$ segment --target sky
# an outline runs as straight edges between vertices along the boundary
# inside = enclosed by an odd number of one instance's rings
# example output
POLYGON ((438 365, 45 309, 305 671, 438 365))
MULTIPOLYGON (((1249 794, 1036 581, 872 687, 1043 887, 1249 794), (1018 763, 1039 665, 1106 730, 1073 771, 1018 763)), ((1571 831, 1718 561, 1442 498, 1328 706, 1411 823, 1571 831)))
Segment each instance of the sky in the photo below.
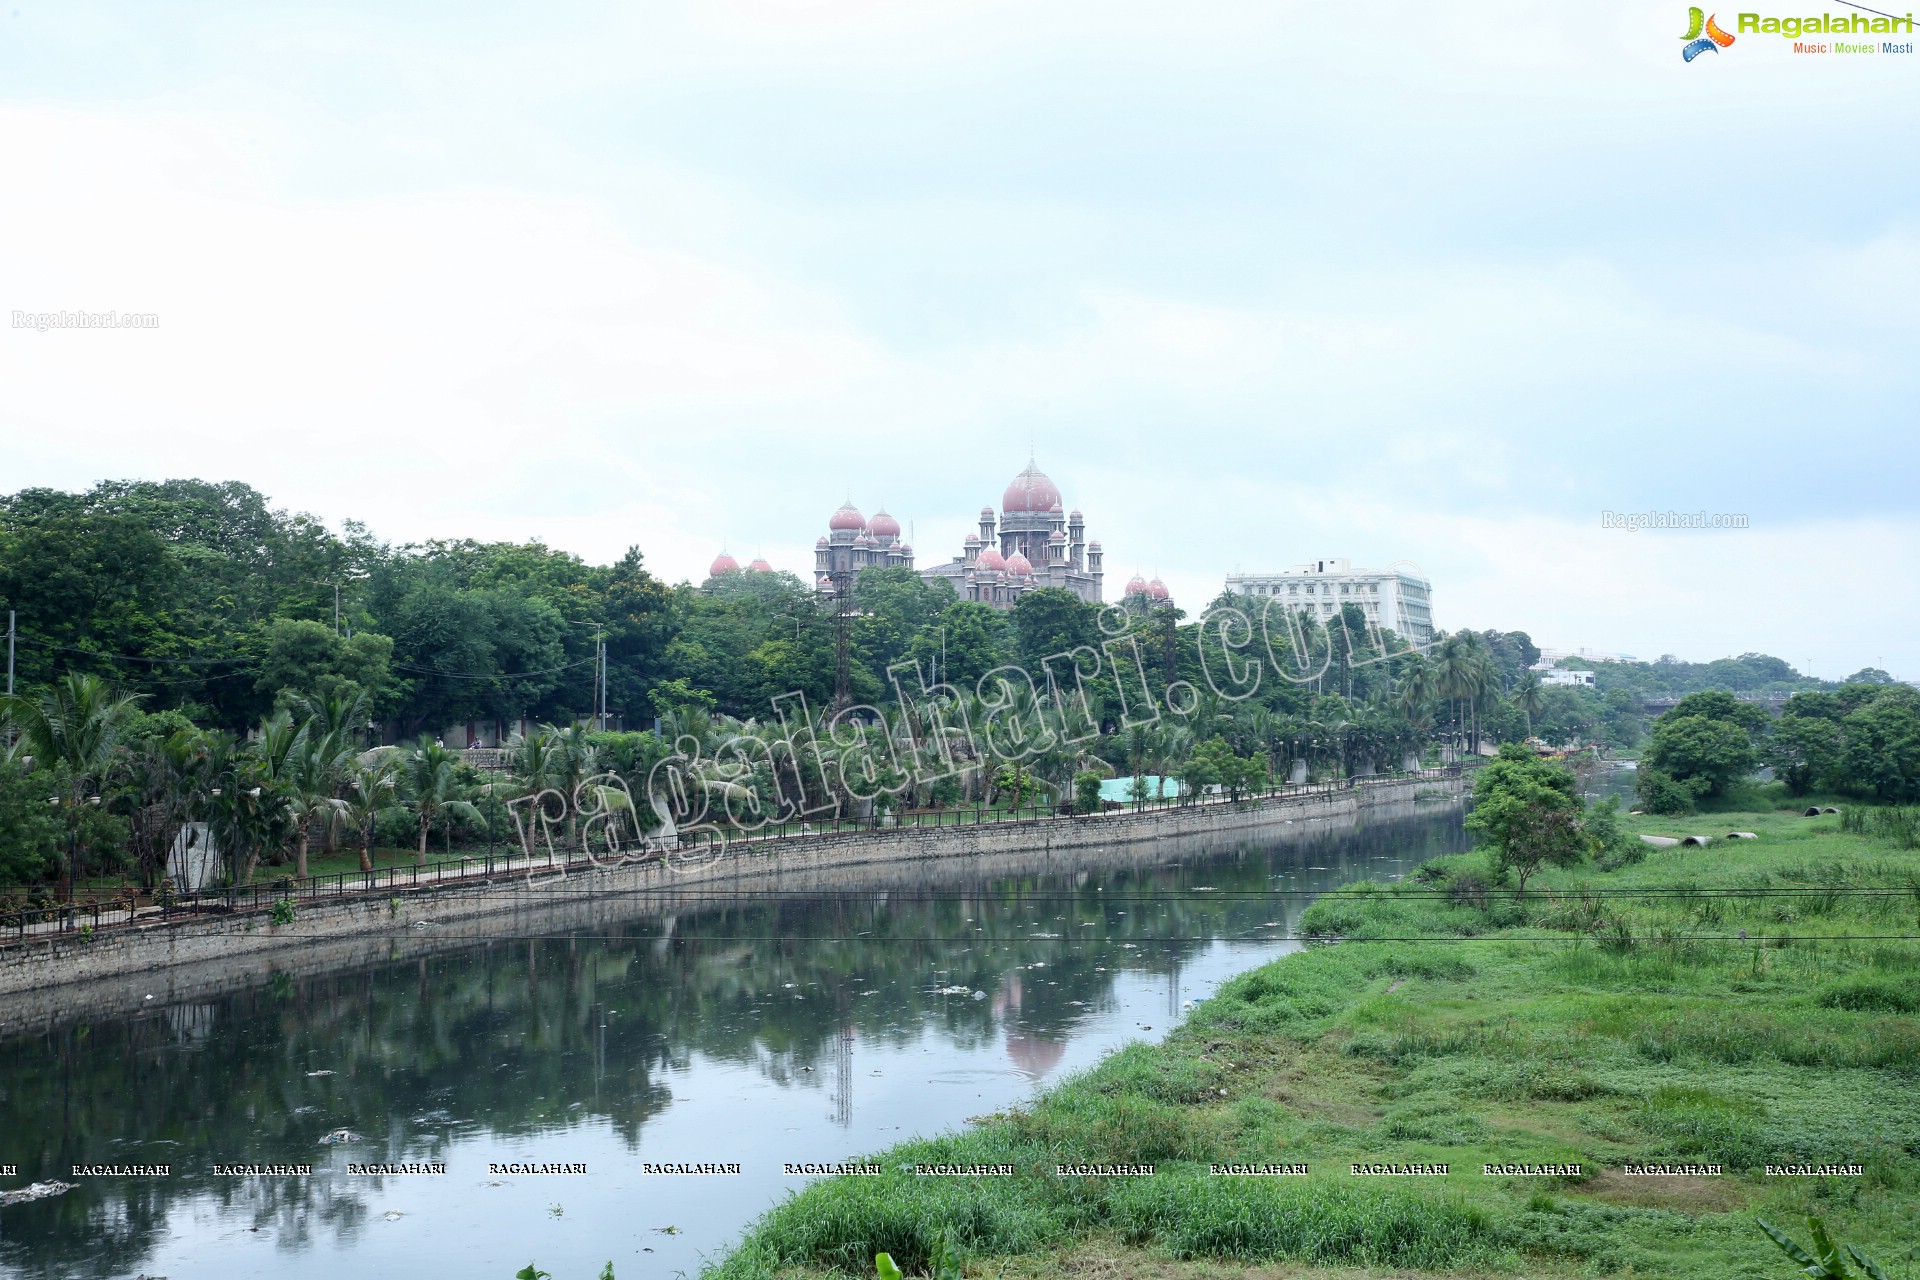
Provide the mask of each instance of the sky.
POLYGON ((1410 560, 1430 577, 1440 626, 1526 630, 1541 644, 1697 660, 1762 650, 1830 679, 1871 664, 1920 679, 1919 188, 1920 54, 1797 54, 1783 37, 1754 33, 1684 62, 1685 5, 1208 3, 708 0, 696 4, 0 3, 0 311, 156 314, 155 329, 0 327, 0 492, 128 477, 238 479, 335 525, 358 518, 387 540, 537 538, 603 562, 636 545, 659 575, 698 581, 721 548, 807 575, 813 542, 843 499, 908 524, 922 568, 948 557, 1032 454, 1105 547, 1111 596, 1133 572, 1162 577, 1190 610, 1213 598, 1226 576, 1343 555, 1359 566, 1410 560), (1743 530, 1607 528, 1607 511, 1743 515, 1743 530))

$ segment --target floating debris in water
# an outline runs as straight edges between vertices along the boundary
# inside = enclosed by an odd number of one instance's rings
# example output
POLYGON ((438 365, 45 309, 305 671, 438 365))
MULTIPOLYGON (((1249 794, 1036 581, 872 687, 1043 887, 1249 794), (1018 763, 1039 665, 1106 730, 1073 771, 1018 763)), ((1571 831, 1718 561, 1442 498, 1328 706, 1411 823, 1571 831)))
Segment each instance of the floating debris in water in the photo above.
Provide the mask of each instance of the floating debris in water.
POLYGON ((359 1143, 365 1141, 364 1137, 345 1128, 341 1128, 330 1132, 319 1139, 319 1145, 333 1145, 359 1143))
POLYGON ((23 1188, 0 1192, 0 1206, 24 1203, 59 1195, 77 1188, 77 1184, 57 1181, 35 1182, 23 1188))
POLYGON ((976 990, 971 993, 972 1000, 982 1000, 986 998, 986 993, 981 990, 976 990))
POLYGON ((391 1222, 399 1220, 405 1216, 402 1212, 390 1210, 383 1215, 384 1220, 391 1222))
POLYGON ((669 1225, 653 1229, 658 1233, 672 1235, 682 1234, 682 1229, 674 1225, 669 1225))
POLYGON ((970 993, 970 988, 964 985, 953 985, 935 988, 934 995, 966 995, 970 993))
POLYGON ((332 1076, 336 1074, 335 1070, 327 1069, 311 1071, 306 1073, 307 1077, 311 1078, 332 1076))

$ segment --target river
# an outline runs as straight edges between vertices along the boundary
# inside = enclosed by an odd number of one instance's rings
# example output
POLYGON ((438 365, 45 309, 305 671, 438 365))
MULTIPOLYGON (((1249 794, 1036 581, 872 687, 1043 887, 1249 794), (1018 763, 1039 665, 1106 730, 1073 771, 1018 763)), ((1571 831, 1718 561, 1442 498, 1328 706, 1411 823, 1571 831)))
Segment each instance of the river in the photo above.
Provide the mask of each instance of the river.
POLYGON ((640 918, 572 937, 500 938, 422 960, 270 982, 195 1003, 72 1021, 0 1044, 1 1191, 56 1177, 79 1184, 62 1196, 0 1208, 0 1275, 12 1277, 508 1277, 532 1259, 559 1280, 591 1279, 609 1259, 621 1280, 695 1272, 766 1208, 807 1181, 782 1165, 840 1160, 1009 1107, 1130 1040, 1158 1038, 1223 980, 1297 946, 1287 937, 1314 894, 1362 878, 1391 879, 1467 842, 1455 804, 1423 817, 1376 821, 1265 846, 1054 875, 725 903, 668 919, 640 918), (171 1167, 167 1176, 69 1176, 74 1165, 171 1167), (738 1174, 648 1174, 646 1164, 738 1164, 738 1174), (218 1165, 313 1166, 310 1176, 219 1174, 218 1165), (354 1165, 444 1165, 444 1174, 360 1174, 354 1165), (585 1165, 585 1173, 490 1172, 501 1163, 585 1165), (343 1128, 359 1140, 323 1146, 320 1138, 343 1128))

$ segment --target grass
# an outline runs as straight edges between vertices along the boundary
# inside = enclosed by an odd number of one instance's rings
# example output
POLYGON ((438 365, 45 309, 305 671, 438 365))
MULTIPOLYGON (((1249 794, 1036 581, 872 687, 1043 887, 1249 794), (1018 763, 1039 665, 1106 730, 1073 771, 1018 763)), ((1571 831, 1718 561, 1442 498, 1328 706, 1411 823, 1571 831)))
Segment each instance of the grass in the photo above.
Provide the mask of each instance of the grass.
POLYGON ((1433 882, 1384 885, 1314 905, 1302 927, 1341 941, 1279 960, 1228 982, 1161 1045, 1132 1044, 1019 1111, 881 1154, 886 1176, 822 1181, 780 1203, 709 1274, 713 1280, 871 1273, 873 1253, 886 1249, 910 1273, 923 1267, 943 1228, 954 1227, 976 1275, 1618 1275, 1695 1277, 1787 1274, 1754 1218, 1793 1223, 1813 1214, 1884 1262, 1908 1257, 1920 1215, 1920 944, 1898 935, 1920 935, 1920 855, 1867 831, 1842 831, 1840 818, 1747 812, 1628 819, 1630 831, 1677 835, 1756 831, 1760 839, 1660 850, 1613 873, 1587 867, 1539 874, 1522 902, 1496 888, 1479 907, 1447 890, 1485 865, 1474 853, 1443 861, 1433 882), (1154 1178, 1055 1178, 1054 1162, 1155 1162, 1154 1178), (1620 1166, 1650 1159, 1722 1164, 1724 1177, 1627 1178, 1620 1166), (1211 1178, 1209 1162, 1308 1162, 1308 1178, 1211 1178), (913 1162, 1012 1163, 1013 1179, 917 1178, 913 1162), (1346 1171, 1351 1162, 1448 1163, 1446 1178, 1362 1179, 1346 1171), (1767 1178, 1766 1164, 1861 1164, 1856 1178, 1767 1178), (1483 1176, 1487 1163, 1581 1164, 1579 1177, 1483 1176))

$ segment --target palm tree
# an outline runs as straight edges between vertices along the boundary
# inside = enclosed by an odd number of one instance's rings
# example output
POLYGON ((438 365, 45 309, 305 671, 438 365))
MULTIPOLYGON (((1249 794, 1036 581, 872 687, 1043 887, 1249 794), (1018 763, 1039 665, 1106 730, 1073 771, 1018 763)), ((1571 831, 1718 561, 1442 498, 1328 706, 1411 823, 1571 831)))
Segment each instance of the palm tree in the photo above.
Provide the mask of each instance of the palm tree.
POLYGON ((417 865, 425 865, 427 840, 430 828, 437 819, 457 817, 476 822, 481 820, 481 813, 468 799, 457 772, 459 758, 456 753, 424 736, 415 748, 405 753, 401 762, 398 790, 405 803, 415 811, 418 821, 417 865))
POLYGON ((314 819, 319 819, 328 830, 345 809, 336 794, 341 782, 345 759, 351 757, 350 749, 343 751, 339 734, 330 731, 311 736, 304 732, 289 759, 281 781, 298 827, 296 854, 296 877, 303 879, 308 876, 308 856, 314 819))
MULTIPOLYGON (((329 766, 321 771, 330 775, 330 793, 337 795, 361 740, 363 731, 368 728, 371 700, 368 692, 356 690, 350 694, 338 690, 323 696, 296 694, 291 700, 292 709, 304 722, 303 727, 310 749, 320 750, 324 743, 323 762, 329 766)), ((334 849, 338 814, 323 812, 321 826, 323 849, 330 854, 334 849)))
POLYGON ((1513 695, 1515 703, 1523 712, 1526 718, 1527 735, 1530 739, 1533 735, 1532 719, 1544 708, 1545 698, 1544 686, 1539 673, 1530 669, 1523 673, 1514 686, 1513 695))
POLYGON ((376 820, 379 814, 395 807, 397 761, 391 753, 384 753, 366 765, 354 764, 347 770, 341 812, 363 839, 360 862, 361 872, 371 872, 376 820))
POLYGON ((68 856, 69 898, 75 882, 80 808, 89 787, 96 791, 113 762, 135 714, 139 695, 115 694, 105 682, 91 675, 70 672, 45 693, 33 699, 23 695, 0 696, 0 719, 12 725, 19 735, 21 747, 43 767, 58 769, 66 793, 60 798, 67 817, 69 839, 68 856))
POLYGON ((209 827, 226 858, 230 884, 237 885, 249 881, 264 849, 285 847, 293 833, 292 809, 276 781, 275 770, 284 769, 291 733, 271 721, 263 729, 262 742, 242 745, 227 733, 207 734, 205 776, 209 786, 206 803, 209 827))

